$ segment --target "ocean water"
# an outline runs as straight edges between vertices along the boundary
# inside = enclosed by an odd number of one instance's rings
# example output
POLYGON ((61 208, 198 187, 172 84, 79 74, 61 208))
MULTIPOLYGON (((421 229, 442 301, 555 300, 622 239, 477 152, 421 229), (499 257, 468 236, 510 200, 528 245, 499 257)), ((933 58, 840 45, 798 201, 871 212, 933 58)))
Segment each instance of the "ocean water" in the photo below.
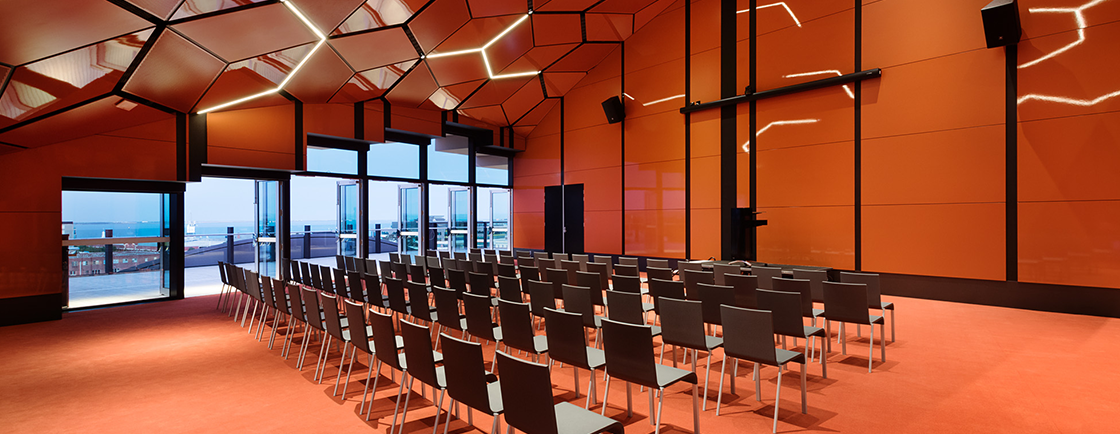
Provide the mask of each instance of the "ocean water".
MULTIPOLYGON (((74 224, 70 239, 78 239, 101 238, 106 229, 113 229, 113 238, 134 237, 156 237, 161 236, 160 222, 80 222, 74 224)), ((194 233, 186 236, 225 235, 228 227, 233 227, 236 234, 252 234, 254 230, 253 222, 201 222, 196 224, 194 233)), ((332 231, 337 230, 337 223, 332 221, 301 221, 292 223, 292 232, 302 232, 306 225, 310 225, 313 231, 332 231)), ((397 226, 397 222, 383 221, 373 221, 370 226, 372 231, 374 223, 380 223, 383 230, 397 226)))

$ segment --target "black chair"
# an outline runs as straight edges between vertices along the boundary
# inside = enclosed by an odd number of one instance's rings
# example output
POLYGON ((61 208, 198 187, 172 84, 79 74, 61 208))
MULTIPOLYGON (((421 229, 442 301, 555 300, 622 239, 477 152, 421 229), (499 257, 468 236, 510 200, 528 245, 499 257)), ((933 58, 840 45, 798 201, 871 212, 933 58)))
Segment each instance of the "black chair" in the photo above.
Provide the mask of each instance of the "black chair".
POLYGON ((823 282, 828 280, 827 271, 818 269, 817 270, 797 269, 792 270, 794 280, 795 279, 804 279, 810 281, 812 300, 815 303, 823 303, 823 282))
POLYGON ((412 317, 417 320, 423 321, 429 326, 436 322, 438 316, 435 312, 435 308, 429 304, 427 287, 422 283, 409 281, 405 283, 408 295, 408 310, 412 317))
POLYGON ((438 287, 432 287, 432 293, 436 310, 437 318, 437 322, 441 327, 441 332, 443 328, 459 331, 465 337, 467 325, 465 317, 460 311, 459 305, 460 301, 458 293, 450 289, 438 287))
MULTIPOLYGON (((403 428, 407 420, 408 404, 411 393, 413 380, 418 379, 423 383, 433 388, 433 395, 437 388, 440 392, 440 399, 436 402, 437 412, 432 434, 435 434, 438 428, 443 399, 447 391, 446 377, 443 366, 437 366, 436 353, 432 347, 431 335, 429 328, 400 319, 398 320, 404 344, 405 361, 407 361, 405 373, 409 376, 403 411, 401 415, 401 424, 399 429, 403 432, 403 428)), ((395 414, 392 427, 396 425, 396 418, 395 414)))
POLYGON ((472 336, 500 344, 502 340, 502 335, 500 327, 492 320, 493 316, 491 297, 465 293, 462 300, 466 319, 467 332, 472 336))
POLYGON ((758 289, 773 289, 772 280, 774 278, 778 278, 782 277, 781 268, 756 265, 751 267, 751 274, 757 276, 758 276, 758 289))
MULTIPOLYGON (((650 388, 650 420, 655 426, 655 434, 660 434, 660 417, 663 404, 665 388, 680 381, 693 384, 693 397, 694 433, 699 434, 698 390, 696 373, 658 364, 653 362, 653 344, 652 335, 647 326, 628 324, 605 319, 603 323, 603 328, 607 378, 602 415, 606 412, 609 394, 609 387, 611 379, 618 379, 626 382, 628 395, 630 391, 629 384, 633 383, 650 388), (654 389, 659 392, 656 421, 653 417, 654 412, 652 406, 654 389)), ((632 408, 628 399, 628 414, 632 417, 632 408)))
POLYGON ((543 278, 548 282, 552 283, 553 287, 553 295, 555 299, 563 300, 563 285, 568 284, 567 275, 567 271, 562 269, 554 268, 546 268, 543 278))
POLYGON ((667 259, 656 259, 648 258, 646 260, 646 264, 647 274, 650 267, 657 268, 666 269, 670 269, 669 262, 667 259))
POLYGON ((683 277, 683 272, 686 270, 699 271, 703 271, 703 264, 700 262, 682 261, 678 261, 677 265, 678 267, 678 274, 683 277))
POLYGON ((452 290, 456 291, 460 295, 468 291, 467 284, 467 272, 462 270, 454 269, 449 269, 447 272, 448 284, 452 290))
POLYGON ((428 267, 429 280, 429 284, 432 286, 447 287, 447 282, 445 276, 444 269, 441 267, 432 267, 428 267))
POLYGON ((549 282, 543 282, 533 280, 529 281, 528 291, 530 298, 530 303, 532 315, 538 318, 538 328, 539 326, 539 319, 545 318, 545 313, 546 309, 556 309, 555 299, 553 296, 552 284, 549 282))
POLYGON ((602 292, 610 287, 603 287, 599 275, 600 274, 580 271, 576 273, 576 285, 589 288, 591 292, 591 300, 594 305, 605 309, 606 305, 605 299, 602 292))
POLYGON ((621 423, 578 407, 567 402, 554 403, 549 367, 541 364, 520 360, 498 351, 495 362, 506 380, 500 383, 507 425, 526 433, 539 434, 594 434, 604 432, 623 434, 624 429, 621 423))
POLYGON ((511 348, 534 355, 534 361, 539 361, 539 356, 548 352, 547 337, 543 335, 535 335, 533 329, 529 303, 514 302, 502 299, 498 306, 503 339, 503 343, 507 346, 507 350, 511 348))
POLYGON ((310 276, 310 286, 317 288, 322 288, 322 284, 321 280, 320 269, 317 265, 313 266, 305 262, 301 263, 301 268, 304 275, 310 276))
POLYGON ((646 267, 646 273, 647 281, 650 279, 673 280, 674 275, 673 270, 668 268, 654 267, 646 267))
POLYGON ((577 273, 581 271, 581 264, 576 261, 561 260, 561 268, 567 271, 567 283, 573 283, 577 282, 578 277, 577 273))
POLYGON ((638 267, 636 264, 632 265, 619 263, 614 266, 614 274, 618 275, 638 277, 640 276, 638 267))
POLYGON ((370 306, 379 308, 383 310, 388 308, 388 297, 382 290, 382 286, 380 280, 376 274, 365 274, 363 277, 365 284, 366 303, 370 306))
POLYGON ((580 271, 587 271, 586 266, 587 263, 592 262, 590 255, 586 254, 570 254, 570 260, 576 262, 580 264, 580 271))
POLYGON ((844 327, 845 323, 865 324, 870 326, 868 371, 871 372, 872 368, 874 344, 874 324, 879 324, 881 328, 881 361, 885 362, 885 322, 883 316, 868 315, 868 291, 865 284, 859 283, 824 282, 825 310, 823 315, 826 320, 825 328, 830 352, 831 340, 831 321, 839 321, 842 346, 842 354, 846 354, 846 336, 844 327))
MULTIPOLYGON (((891 342, 895 342, 895 307, 894 303, 888 302, 882 302, 881 297, 879 274, 862 273, 840 272, 840 278, 841 282, 848 283, 862 283, 867 285, 868 293, 869 308, 874 309, 879 309, 885 318, 887 310, 891 312, 891 342)), ((857 336, 859 336, 859 325, 857 325, 857 336)))
POLYGON ((341 255, 335 255, 336 263, 336 268, 346 270, 347 268, 345 262, 345 257, 341 255))
POLYGON ((684 270, 681 275, 681 280, 684 284, 687 299, 692 300, 699 300, 698 284, 702 283, 709 284, 714 284, 714 273, 707 271, 684 270))
MULTIPOLYGON (((302 338, 305 342, 308 338, 307 320, 301 294, 301 288, 297 285, 286 285, 286 290, 288 294, 290 316, 289 314, 290 321, 297 321, 303 330, 303 336, 302 338)), ((291 344, 294 340, 295 334, 292 326, 290 323, 282 347, 282 355, 286 361, 290 351, 291 344)))
MULTIPOLYGON (((491 433, 500 434, 500 414, 504 412, 499 381, 495 375, 485 369, 482 345, 454 338, 445 334, 440 334, 439 338, 446 357, 443 365, 446 376, 447 393, 452 397, 452 403, 461 402, 470 408, 489 414, 494 418, 491 433)), ((444 427, 446 431, 450 422, 450 413, 444 427)))
POLYGON ((729 274, 734 275, 738 275, 742 274, 740 264, 717 264, 713 264, 714 279, 714 283, 718 285, 727 285, 724 276, 729 274))
POLYGON ((521 286, 521 282, 517 277, 498 276, 498 289, 500 299, 515 302, 523 302, 523 296, 521 286))
MULTIPOLYGON (((343 389, 343 394, 342 399, 345 400, 355 354, 359 351, 366 353, 368 357, 368 364, 366 384, 366 389, 363 395, 362 402, 359 407, 360 412, 364 410, 367 393, 374 366, 374 355, 376 352, 376 345, 373 338, 373 332, 372 327, 366 327, 364 321, 358 323, 364 316, 363 305, 347 300, 344 304, 347 319, 353 319, 358 326, 354 326, 349 329, 351 342, 356 349, 351 354, 351 358, 347 372, 347 380, 343 389)), ((394 351, 386 347, 385 351, 394 351)))
POLYGON ((389 278, 394 277, 392 269, 392 262, 384 261, 379 261, 378 266, 380 273, 380 278, 389 278))
POLYGON ((757 284, 757 275, 739 275, 724 275, 725 283, 734 289, 735 297, 735 306, 750 309, 758 309, 756 290, 758 289, 757 284))
MULTIPOLYGON (((813 357, 809 343, 811 338, 819 337, 824 338, 826 334, 823 328, 804 325, 801 309, 803 294, 798 293, 766 290, 758 290, 760 308, 771 312, 774 333, 782 337, 783 349, 786 349, 784 337, 794 337, 796 347, 796 337, 805 339, 804 353, 807 360, 811 362, 813 357)), ((827 359, 821 356, 822 364, 822 376, 827 379, 827 359)), ((775 279, 776 286, 780 286, 777 279, 775 279)))
MULTIPOLYGON (((772 280, 775 291, 790 292, 799 294, 799 312, 803 318, 811 318, 811 326, 817 327, 817 318, 824 313, 823 309, 814 309, 813 304, 811 290, 811 281, 804 279, 775 278, 772 280)), ((813 354, 809 353, 809 361, 812 362, 813 358, 813 354)), ((773 310, 762 306, 760 310, 773 310)), ((813 336, 814 346, 817 336, 813 336)), ((825 336, 822 329, 821 337, 825 336)), ((796 336, 793 344, 796 345, 796 336)))
POLYGON ((409 281, 418 283, 427 284, 426 268, 424 265, 406 265, 409 270, 409 281))
POLYGON ((594 374, 596 370, 604 366, 606 362, 604 351, 587 346, 586 336, 584 330, 582 316, 578 313, 558 311, 550 308, 545 308, 545 326, 550 360, 550 366, 557 361, 573 366, 574 378, 574 390, 578 399, 580 393, 579 380, 579 368, 590 370, 590 377, 585 408, 589 408, 590 404, 595 400, 597 395, 594 374))
POLYGON ((671 344, 674 348, 673 361, 674 368, 677 364, 675 347, 685 348, 686 357, 689 349, 693 350, 692 355, 692 372, 696 373, 698 362, 698 350, 705 350, 708 354, 708 360, 706 368, 704 390, 704 410, 706 410, 708 379, 710 375, 710 365, 714 349, 719 348, 723 345, 723 338, 705 335, 702 303, 698 301, 665 298, 660 301, 662 312, 661 319, 663 344, 661 348, 658 363, 663 361, 665 347, 671 344))
POLYGON ((730 286, 713 285, 701 283, 697 285, 699 298, 702 307, 703 321, 708 324, 717 325, 723 325, 720 315, 720 305, 726 305, 735 306, 735 295, 734 288, 730 286))
POLYGON ((594 273, 599 275, 600 283, 600 287, 606 289, 610 289, 610 272, 606 263, 589 262, 586 264, 586 271, 590 273, 594 273))
POLYGON ((364 293, 362 274, 354 270, 347 273, 348 296, 351 300, 362 302, 366 302, 366 297, 364 293))
POLYGON ((472 294, 488 297, 492 297, 492 289, 494 286, 494 279, 488 274, 472 272, 468 273, 470 283, 469 292, 472 294))
MULTIPOLYGON (((563 285, 564 303, 564 311, 580 314, 585 328, 593 330, 598 330, 601 326, 602 317, 595 315, 593 301, 592 303, 593 294, 590 288, 572 285, 563 285)), ((598 345, 600 336, 596 334, 596 348, 598 345)))
POLYGON ((540 281, 539 269, 534 266, 523 265, 519 265, 520 279, 522 288, 528 288, 528 281, 533 280, 540 281))
MULTIPOLYGON (((620 265, 638 267, 639 263, 638 258, 632 257, 623 257, 619 256, 618 259, 618 264, 620 265)), ((616 270, 615 274, 619 274, 616 270)))
MULTIPOLYGON (((781 368, 786 364, 792 362, 801 364, 801 393, 802 413, 807 413, 805 358, 803 354, 773 347, 774 332, 770 312, 723 305, 723 315, 728 325, 727 329, 723 368, 726 367, 726 357, 731 356, 735 365, 732 375, 733 381, 738 364, 736 360, 746 360, 754 362, 754 377, 756 385, 756 400, 761 401, 760 366, 764 364, 779 367, 779 374, 776 388, 773 432, 776 432, 782 373, 781 368)), ((717 416, 719 415, 722 393, 720 393, 720 399, 717 399, 717 416)), ((722 392, 723 367, 721 369, 720 388, 722 392)))
POLYGON ((319 270, 320 278, 320 282, 322 286, 318 287, 321 291, 328 293, 335 294, 336 292, 332 278, 332 268, 325 266, 318 266, 319 270))
MULTIPOLYGON (((379 380, 382 365, 388 365, 390 369, 390 379, 394 381, 395 371, 401 371, 402 375, 398 393, 392 428, 396 423, 397 413, 405 382, 407 365, 404 354, 399 354, 403 346, 403 338, 395 334, 392 316, 369 310, 369 322, 373 331, 372 335, 375 347, 382 350, 374 353, 377 360, 377 366, 373 369, 380 374, 375 376, 372 390, 376 392, 377 381, 379 380)), ((371 396, 369 409, 366 413, 366 421, 370 421, 370 413, 372 412, 373 400, 371 396)), ((367 380, 367 392, 370 387, 367 380)), ((364 411, 360 408, 359 415, 364 411)), ((363 403, 366 398, 363 394, 363 403)))
POLYGON ((383 281, 385 285, 390 310, 404 316, 411 315, 409 305, 405 297, 405 291, 403 281, 397 278, 384 278, 383 281))
POLYGON ((347 281, 347 271, 342 269, 332 269, 333 276, 334 278, 335 294, 343 298, 349 298, 349 287, 347 281))
POLYGON ((659 300, 662 298, 671 298, 681 300, 686 298, 685 294, 684 283, 680 281, 653 279, 648 281, 649 293, 653 301, 654 312, 660 317, 661 313, 659 300))
POLYGON ((499 263, 497 266, 497 276, 516 278, 517 276, 517 268, 512 264, 499 263))
POLYGON ((373 259, 365 259, 365 269, 364 274, 379 274, 378 267, 378 262, 373 259))
POLYGON ((347 345, 350 342, 348 330, 343 330, 340 313, 338 309, 338 296, 327 293, 320 293, 321 303, 324 313, 324 320, 327 332, 327 336, 324 342, 326 346, 326 351, 322 357, 322 369, 318 377, 318 383, 321 384, 327 366, 326 362, 330 354, 330 344, 333 340, 337 340, 342 349, 342 352, 339 365, 339 372, 336 378, 336 383, 334 393, 336 395, 343 364, 345 360, 347 345))
MULTIPOLYGON (((311 328, 310 332, 305 332, 302 340, 299 359, 297 361, 297 370, 301 370, 310 344, 310 333, 324 334, 326 329, 323 323, 322 314, 319 305, 318 294, 316 290, 311 288, 303 288, 300 293, 302 302, 306 310, 305 315, 307 325, 311 328)), ((322 349, 325 344, 326 339, 321 339, 322 341, 319 360, 317 360, 316 369, 316 377, 321 359, 322 349)))
MULTIPOLYGON (((640 295, 625 292, 615 291, 607 291, 606 298, 609 306, 608 313, 608 318, 616 321, 634 324, 646 325, 645 311, 643 307, 643 303, 640 295)), ((657 326, 649 326, 653 336, 659 336, 661 333, 661 327, 657 326)))

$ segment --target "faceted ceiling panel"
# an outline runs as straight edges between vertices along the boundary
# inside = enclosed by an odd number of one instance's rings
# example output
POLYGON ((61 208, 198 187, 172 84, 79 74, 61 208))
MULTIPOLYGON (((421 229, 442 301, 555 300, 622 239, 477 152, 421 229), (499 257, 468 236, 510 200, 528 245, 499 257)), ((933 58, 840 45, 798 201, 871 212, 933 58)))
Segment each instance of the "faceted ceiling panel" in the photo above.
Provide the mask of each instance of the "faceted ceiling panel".
POLYGON ((74 139, 87 136, 149 123, 169 118, 174 115, 142 105, 139 105, 115 96, 109 96, 11 131, 0 133, 0 141, 26 147, 35 147, 74 139))
POLYGON ((523 131, 535 125, 576 83, 632 33, 666 9, 674 0, 354 0, 0 0, 0 83, 9 82, 0 91, 0 136, 21 137, 53 117, 66 115, 69 123, 118 117, 132 102, 117 105, 121 98, 133 98, 144 111, 160 108, 190 113, 290 104, 291 100, 350 104, 378 99, 394 104, 438 110, 458 110, 461 114, 523 131))

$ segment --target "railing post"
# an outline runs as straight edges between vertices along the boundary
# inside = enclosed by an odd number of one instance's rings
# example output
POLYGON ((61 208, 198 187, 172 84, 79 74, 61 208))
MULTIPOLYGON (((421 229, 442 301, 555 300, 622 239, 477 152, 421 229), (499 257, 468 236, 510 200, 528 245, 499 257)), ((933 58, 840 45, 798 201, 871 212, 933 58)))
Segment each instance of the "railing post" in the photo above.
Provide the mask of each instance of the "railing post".
POLYGON ((225 262, 229 264, 234 264, 234 234, 234 227, 227 227, 225 262))
POLYGON ((311 225, 305 225, 304 228, 303 244, 302 249, 302 257, 305 259, 310 258, 311 244, 312 235, 311 232, 311 225))
MULTIPOLYGON (((113 274, 113 268, 112 264, 113 258, 113 244, 105 244, 105 259, 104 263, 105 267, 105 274, 113 274)), ((106 229, 104 232, 104 238, 113 238, 113 229, 106 229)))
POLYGON ((381 224, 377 223, 379 224, 375 224, 374 238, 375 252, 378 254, 382 253, 381 246, 381 224))

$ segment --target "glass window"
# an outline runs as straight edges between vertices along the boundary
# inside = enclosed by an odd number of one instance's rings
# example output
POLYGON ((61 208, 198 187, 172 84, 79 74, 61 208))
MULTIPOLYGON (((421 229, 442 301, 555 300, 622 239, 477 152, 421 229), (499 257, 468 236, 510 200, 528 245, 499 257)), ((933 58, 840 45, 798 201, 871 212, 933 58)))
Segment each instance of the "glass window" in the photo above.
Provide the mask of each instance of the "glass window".
POLYGON ((412 179, 419 179, 419 152, 421 147, 415 144, 392 142, 387 143, 371 143, 367 156, 367 174, 371 176, 379 176, 412 179))
POLYGON ((357 174, 357 152, 350 150, 330 148, 325 148, 307 147, 307 170, 314 172, 333 173, 355 175, 357 174))
POLYGON ((468 152, 469 142, 467 138, 459 136, 450 135, 446 137, 434 139, 427 148, 428 166, 428 176, 431 181, 469 182, 469 169, 468 152))
POLYGON ((509 158, 500 156, 481 154, 476 154, 476 183, 483 184, 501 185, 505 186, 509 185, 509 158))

